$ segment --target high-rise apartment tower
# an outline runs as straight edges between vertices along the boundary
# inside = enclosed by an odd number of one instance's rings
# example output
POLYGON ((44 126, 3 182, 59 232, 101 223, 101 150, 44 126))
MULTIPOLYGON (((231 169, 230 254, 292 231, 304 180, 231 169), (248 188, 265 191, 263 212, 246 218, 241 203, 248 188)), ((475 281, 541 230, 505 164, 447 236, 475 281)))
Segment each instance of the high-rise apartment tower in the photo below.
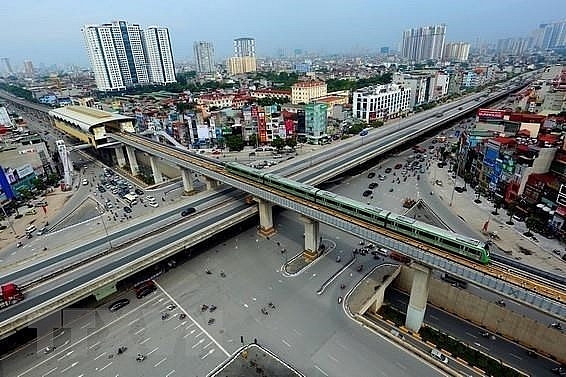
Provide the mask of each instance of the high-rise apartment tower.
POLYGON ((193 43, 193 47, 196 65, 196 69, 198 73, 212 73, 215 71, 214 54, 214 48, 212 43, 204 41, 197 41, 193 43))
POLYGON ((413 29, 409 29, 404 31, 403 35, 401 52, 403 57, 411 61, 437 60, 442 58, 446 31, 446 25, 440 24, 441 25, 430 26, 413 29))

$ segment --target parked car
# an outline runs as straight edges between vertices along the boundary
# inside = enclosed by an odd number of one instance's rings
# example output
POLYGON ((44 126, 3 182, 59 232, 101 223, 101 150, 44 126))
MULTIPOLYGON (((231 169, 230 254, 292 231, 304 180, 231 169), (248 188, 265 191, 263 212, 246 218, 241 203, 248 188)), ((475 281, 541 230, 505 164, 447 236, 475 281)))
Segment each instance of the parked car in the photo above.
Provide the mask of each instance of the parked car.
POLYGON ((109 310, 112 312, 114 312, 129 304, 130 303, 129 299, 125 299, 125 298, 116 301, 109 306, 109 310))
POLYGON ((363 197, 367 197, 371 195, 372 195, 373 192, 370 190, 365 190, 362 194, 363 197))
POLYGON ((156 287, 154 286, 149 286, 145 287, 136 292, 136 296, 139 300, 140 299, 150 294, 156 290, 156 287))
POLYGON ((124 205, 123 210, 125 213, 131 213, 132 211, 133 210, 129 207, 125 206, 124 205))
POLYGON ((393 168, 389 168, 389 167, 385 169, 385 173, 387 174, 391 173, 392 169, 393 168))
POLYGON ((159 204, 156 202, 151 202, 147 203, 152 207, 155 208, 159 207, 159 204))
POLYGON ((134 190, 135 194, 139 195, 143 195, 144 193, 144 191, 138 188, 137 188, 134 190))
POLYGON ((401 169, 403 165, 399 163, 395 165, 394 168, 398 170, 399 169, 401 169))

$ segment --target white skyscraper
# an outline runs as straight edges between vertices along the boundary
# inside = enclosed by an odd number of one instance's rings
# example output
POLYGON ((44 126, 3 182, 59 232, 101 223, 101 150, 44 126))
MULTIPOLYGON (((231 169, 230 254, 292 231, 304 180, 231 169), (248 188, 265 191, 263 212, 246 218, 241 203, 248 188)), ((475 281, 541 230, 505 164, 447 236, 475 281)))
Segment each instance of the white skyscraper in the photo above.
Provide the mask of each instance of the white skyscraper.
POLYGON ((442 58, 446 31, 446 25, 442 24, 440 25, 430 26, 405 30, 403 34, 402 47, 402 56, 411 61, 437 60, 442 58))
POLYGON ((115 21, 110 24, 94 25, 85 25, 82 30, 89 58, 94 74, 98 90, 105 91, 120 91, 132 86, 145 85, 152 83, 160 83, 175 82, 172 56, 167 29, 165 29, 166 43, 163 49, 157 42, 157 60, 155 56, 153 35, 158 36, 159 41, 164 38, 160 28, 154 33, 150 27, 146 33, 150 34, 151 48, 150 54, 144 46, 149 43, 143 38, 143 32, 138 24, 128 24, 124 21, 115 21), (166 81, 170 80, 169 67, 171 67, 173 81, 166 81), (161 55, 166 55, 162 60, 161 55))
POLYGON ((211 73, 215 71, 214 54, 214 48, 212 43, 204 41, 197 41, 193 43, 194 56, 195 54, 196 69, 198 73, 211 73))
POLYGON ((144 31, 144 40, 146 57, 150 79, 151 83, 164 84, 172 83, 176 82, 174 63, 170 40, 168 29, 164 27, 153 26, 144 31))

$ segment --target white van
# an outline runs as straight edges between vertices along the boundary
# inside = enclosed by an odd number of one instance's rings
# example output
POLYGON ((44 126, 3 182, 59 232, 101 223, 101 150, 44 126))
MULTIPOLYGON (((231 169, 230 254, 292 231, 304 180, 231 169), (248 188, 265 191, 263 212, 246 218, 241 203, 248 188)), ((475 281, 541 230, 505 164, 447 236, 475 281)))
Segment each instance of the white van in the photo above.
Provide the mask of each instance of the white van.
POLYGON ((448 358, 438 350, 437 349, 433 349, 432 348, 431 353, 432 356, 440 361, 445 364, 448 364, 448 358))
POLYGON ((36 208, 30 208, 25 211, 25 215, 36 215, 37 213, 38 212, 34 209, 36 208))
POLYGON ((26 234, 31 234, 37 230, 36 226, 32 224, 32 225, 27 226, 25 230, 26 234))

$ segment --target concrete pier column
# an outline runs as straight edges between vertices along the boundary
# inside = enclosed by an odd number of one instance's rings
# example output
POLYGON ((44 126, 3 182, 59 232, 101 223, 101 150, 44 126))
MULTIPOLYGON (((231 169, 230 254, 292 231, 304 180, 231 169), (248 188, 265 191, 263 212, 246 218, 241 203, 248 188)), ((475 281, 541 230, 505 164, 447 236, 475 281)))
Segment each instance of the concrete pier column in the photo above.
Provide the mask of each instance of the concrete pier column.
POLYGON ((409 304, 407 310, 406 322, 405 324, 407 328, 415 332, 419 331, 422 325, 426 309, 429 287, 429 283, 431 274, 431 270, 424 266, 414 263, 411 266, 414 272, 410 295, 409 304))
POLYGON ((184 193, 187 194, 194 191, 194 184, 192 172, 189 170, 184 168, 180 168, 181 172, 182 180, 183 181, 184 193))
POLYGON ((206 187, 207 190, 213 189, 217 187, 220 184, 216 180, 206 176, 204 176, 206 187))
POLYGON ((320 238, 319 237, 319 222, 310 218, 301 215, 300 219, 305 225, 304 232, 305 244, 303 256, 308 260, 312 260, 316 259, 319 255, 320 238))
POLYGON ((132 175, 135 176, 139 174, 139 168, 135 154, 135 150, 134 148, 130 146, 126 146, 126 150, 128 159, 129 161, 131 172, 132 175))
POLYGON ((163 177, 158 165, 157 161, 157 157, 153 156, 150 156, 150 164, 151 166, 155 184, 163 182, 163 177))
POLYGON ((273 218, 272 211, 273 203, 260 199, 258 203, 259 205, 259 210, 260 224, 259 233, 264 236, 270 236, 276 232, 273 225, 273 218))
POLYGON ((119 167, 122 168, 126 165, 126 161, 121 144, 120 146, 116 147, 115 150, 117 161, 119 167))

